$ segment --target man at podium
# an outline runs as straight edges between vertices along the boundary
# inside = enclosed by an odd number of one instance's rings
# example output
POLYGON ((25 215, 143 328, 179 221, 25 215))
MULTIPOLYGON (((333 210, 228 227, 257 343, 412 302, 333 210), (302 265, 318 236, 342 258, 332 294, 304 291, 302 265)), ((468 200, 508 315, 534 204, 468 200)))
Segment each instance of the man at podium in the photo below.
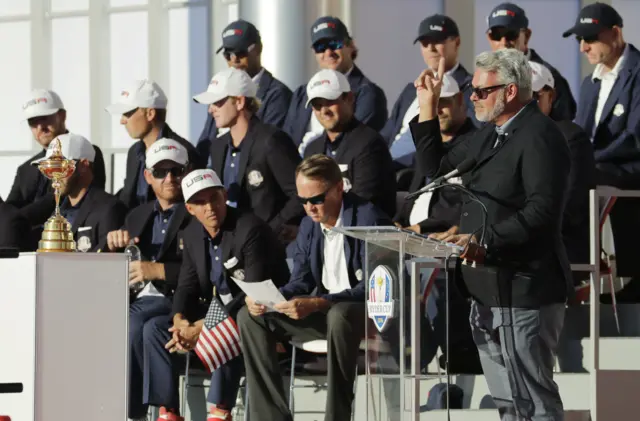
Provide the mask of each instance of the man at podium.
POLYGON ((564 411, 557 384, 553 380, 553 361, 564 319, 565 303, 573 285, 566 253, 562 240, 561 227, 570 163, 569 149, 557 125, 540 111, 532 96, 531 71, 526 57, 515 49, 506 49, 477 56, 471 97, 478 120, 486 122, 483 128, 465 138, 459 147, 447 152, 443 149, 437 117, 437 106, 442 86, 443 60, 437 74, 426 69, 415 82, 420 108, 419 118, 410 124, 417 151, 417 162, 432 178, 473 161, 473 167, 461 176, 464 183, 482 202, 483 208, 473 200, 463 204, 460 232, 444 239, 465 247, 464 254, 487 255, 474 265, 462 265, 463 280, 472 299, 471 327, 489 389, 503 419, 562 420, 564 411))
POLYGON ((351 418, 356 361, 360 342, 365 333, 365 243, 331 230, 332 227, 367 226, 389 226, 392 222, 376 207, 352 194, 344 193, 342 175, 338 164, 328 156, 317 154, 307 158, 296 168, 296 182, 299 199, 307 214, 301 224, 295 245, 293 273, 288 283, 279 290, 288 301, 275 306, 279 313, 265 313, 265 307, 256 304, 253 297, 246 297, 247 306, 240 311, 237 318, 247 374, 250 420, 288 421, 292 420, 284 390, 276 352, 276 344, 279 340, 292 338, 305 341, 323 339, 328 340, 328 388, 325 417, 326 421, 347 420, 351 418))

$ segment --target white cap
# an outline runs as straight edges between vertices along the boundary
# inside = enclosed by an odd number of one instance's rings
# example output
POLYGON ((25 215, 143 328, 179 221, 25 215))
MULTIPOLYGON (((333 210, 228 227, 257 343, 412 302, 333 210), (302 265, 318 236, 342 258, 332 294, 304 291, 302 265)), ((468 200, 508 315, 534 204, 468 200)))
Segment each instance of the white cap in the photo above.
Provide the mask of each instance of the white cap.
POLYGON ((150 80, 145 79, 143 80, 136 80, 126 87, 120 92, 120 96, 117 102, 107 107, 106 111, 113 115, 121 115, 136 109, 137 108, 143 108, 166 109, 168 101, 167 97, 158 84, 150 80))
POLYGON ((96 152, 92 144, 83 136, 71 133, 68 133, 57 136, 49 145, 45 157, 32 161, 31 164, 36 165, 42 161, 50 158, 53 153, 55 146, 57 142, 56 139, 59 139, 61 144, 61 154, 67 159, 79 161, 85 159, 90 162, 94 162, 96 152))
POLYGON ((217 187, 224 187, 216 173, 210 169, 201 169, 199 170, 195 170, 183 177, 181 184, 184 200, 186 202, 193 196, 200 191, 208 188, 217 187))
POLYGON ((207 91, 194 96, 193 100, 201 104, 212 104, 230 96, 237 97, 241 96, 251 98, 255 98, 257 94, 257 86, 248 74, 242 70, 236 69, 231 67, 215 74, 212 78, 208 86, 207 91))
POLYGON ((31 91, 29 99, 23 105, 24 118, 27 119, 38 117, 51 115, 57 113, 60 109, 64 109, 64 106, 58 94, 50 90, 40 89, 31 91))
POLYGON ((459 86, 455 79, 450 75, 445 73, 443 79, 443 83, 440 96, 442 98, 446 98, 451 97, 455 95, 460 92, 459 86))
POLYGON ((529 61, 530 66, 532 71, 532 88, 533 92, 538 92, 544 88, 545 86, 549 86, 550 88, 554 88, 554 80, 553 76, 550 71, 547 67, 541 64, 535 62, 529 61))
POLYGON ((329 100, 334 100, 339 98, 344 93, 351 91, 350 85, 346 77, 343 73, 330 69, 323 69, 316 73, 309 82, 306 89, 308 98, 306 105, 307 107, 312 100, 316 98, 321 98, 329 100))
POLYGON ((160 162, 166 160, 172 161, 180 165, 186 165, 188 162, 188 154, 186 148, 178 142, 174 140, 166 138, 161 138, 154 142, 146 151, 146 159, 145 163, 146 167, 150 169, 160 162))

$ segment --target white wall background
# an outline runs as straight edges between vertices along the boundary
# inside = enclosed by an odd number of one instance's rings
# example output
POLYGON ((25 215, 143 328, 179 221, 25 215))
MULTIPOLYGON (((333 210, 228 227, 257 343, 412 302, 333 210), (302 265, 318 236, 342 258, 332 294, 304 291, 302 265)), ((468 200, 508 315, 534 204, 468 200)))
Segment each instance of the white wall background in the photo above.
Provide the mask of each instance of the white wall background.
MULTIPOLYGON (((238 17, 259 16, 256 21, 265 41, 263 60, 274 74, 294 89, 317 70, 311 50, 308 29, 314 20, 325 13, 340 16, 348 26, 360 50, 358 64, 366 75, 385 90, 390 109, 405 84, 413 80, 424 66, 417 46, 412 44, 420 21, 430 14, 443 12, 454 18, 460 27, 462 39, 461 62, 471 71, 474 56, 486 48, 486 15, 500 0, 0 0, 0 57, 4 58, 0 71, 0 196, 6 197, 18 165, 38 151, 21 114, 21 106, 33 88, 52 88, 60 94, 68 111, 68 128, 87 137, 104 150, 107 167, 108 189, 116 190, 123 184, 125 152, 132 142, 117 120, 103 111, 129 79, 150 77, 165 89, 169 98, 168 122, 177 132, 193 141, 198 139, 207 110, 191 101, 192 95, 205 89, 212 73, 226 67, 222 57, 212 55, 221 43, 220 34, 224 26, 238 17), (293 43, 283 40, 282 26, 298 28, 300 39, 293 43), (275 46, 267 40, 281 40, 275 46), (264 16, 277 16, 274 21, 264 16)), ((575 40, 561 38, 561 33, 572 25, 580 8, 596 0, 514 0, 527 11, 533 33, 531 46, 563 73, 576 93, 580 80, 593 69, 581 59, 575 40)), ((632 16, 640 16, 640 0, 601 0, 615 6, 627 23, 623 30, 628 41, 640 46, 640 28, 633 24, 632 16)))

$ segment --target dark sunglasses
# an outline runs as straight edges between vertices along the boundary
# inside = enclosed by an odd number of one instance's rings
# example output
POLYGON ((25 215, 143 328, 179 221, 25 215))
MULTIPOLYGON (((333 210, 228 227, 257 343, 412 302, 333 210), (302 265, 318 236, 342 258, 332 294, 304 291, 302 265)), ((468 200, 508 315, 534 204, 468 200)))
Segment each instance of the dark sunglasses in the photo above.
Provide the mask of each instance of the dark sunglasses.
POLYGON ((478 99, 483 100, 487 98, 490 93, 499 89, 503 88, 507 86, 506 84, 499 84, 501 85, 496 85, 487 87, 479 88, 471 88, 472 94, 475 94, 478 99))
POLYGON ((493 41, 501 41, 504 37, 507 41, 512 42, 518 38, 520 34, 520 30, 509 29, 505 28, 494 28, 489 31, 489 38, 493 41))
POLYGON ((184 175, 185 171, 185 167, 174 167, 170 168, 155 168, 151 169, 151 173, 154 178, 164 180, 170 172, 174 178, 180 178, 184 175))
POLYGON ((230 61, 231 61, 232 57, 234 57, 238 59, 242 59, 248 56, 248 52, 246 51, 224 51, 223 53, 225 60, 230 61))
POLYGON ((298 196, 298 199, 300 203, 304 206, 308 203, 312 205, 320 205, 324 203, 325 202, 328 191, 325 191, 325 192, 315 196, 307 198, 302 197, 298 196))
POLYGON ((332 51, 338 50, 343 48, 345 44, 343 40, 330 40, 326 41, 321 41, 313 45, 313 50, 317 53, 324 53, 328 49, 332 51))
POLYGON ((580 36, 576 36, 576 40, 579 44, 580 43, 583 41, 588 44, 591 44, 597 42, 599 37, 597 36, 599 35, 593 35, 584 37, 580 36))

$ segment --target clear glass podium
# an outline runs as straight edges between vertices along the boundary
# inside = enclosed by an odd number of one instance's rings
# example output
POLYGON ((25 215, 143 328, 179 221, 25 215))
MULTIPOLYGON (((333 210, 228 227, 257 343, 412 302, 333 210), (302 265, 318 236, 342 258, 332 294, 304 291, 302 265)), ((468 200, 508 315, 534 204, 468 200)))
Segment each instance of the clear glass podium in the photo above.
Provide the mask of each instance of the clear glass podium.
POLYGON ((424 289, 424 281, 421 286, 421 276, 431 277, 433 271, 444 267, 445 260, 448 256, 461 254, 462 250, 459 246, 434 240, 396 227, 333 227, 335 231, 365 242, 366 246, 365 274, 368 321, 366 328, 366 421, 418 421, 420 414, 420 380, 421 376, 420 327, 423 319, 421 302, 424 289))

